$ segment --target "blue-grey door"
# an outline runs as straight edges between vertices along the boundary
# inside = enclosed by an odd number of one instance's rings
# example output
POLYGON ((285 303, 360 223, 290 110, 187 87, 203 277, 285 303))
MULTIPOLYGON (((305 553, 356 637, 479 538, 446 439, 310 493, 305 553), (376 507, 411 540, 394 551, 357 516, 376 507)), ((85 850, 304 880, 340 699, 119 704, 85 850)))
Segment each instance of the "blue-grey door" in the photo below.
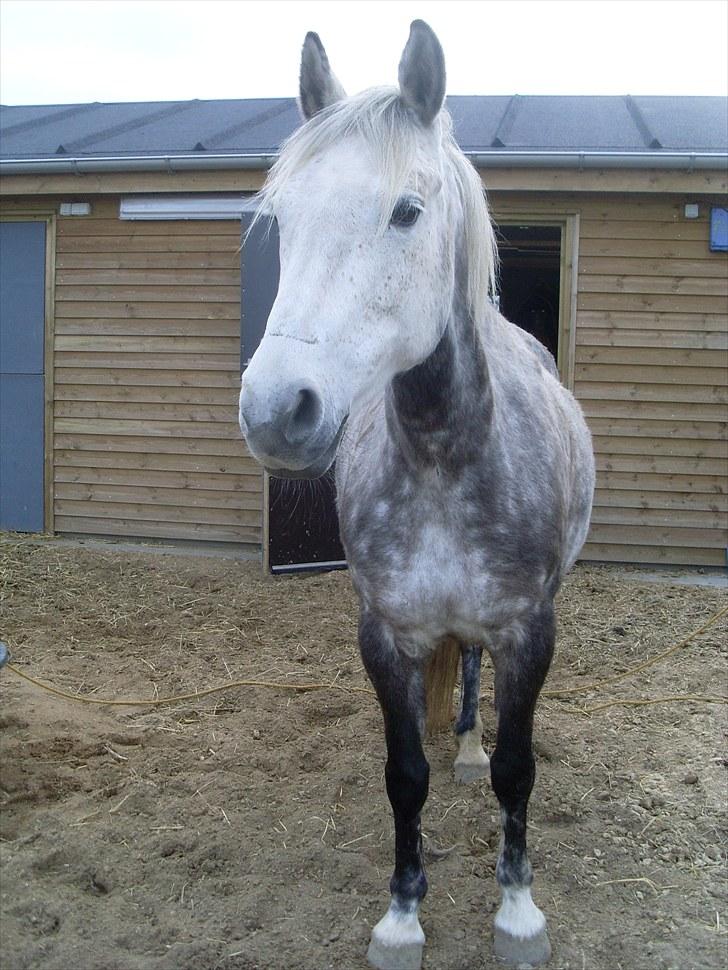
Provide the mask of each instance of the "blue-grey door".
POLYGON ((13 531, 38 532, 44 530, 44 380, 46 223, 29 221, 0 222, 0 529, 13 531))

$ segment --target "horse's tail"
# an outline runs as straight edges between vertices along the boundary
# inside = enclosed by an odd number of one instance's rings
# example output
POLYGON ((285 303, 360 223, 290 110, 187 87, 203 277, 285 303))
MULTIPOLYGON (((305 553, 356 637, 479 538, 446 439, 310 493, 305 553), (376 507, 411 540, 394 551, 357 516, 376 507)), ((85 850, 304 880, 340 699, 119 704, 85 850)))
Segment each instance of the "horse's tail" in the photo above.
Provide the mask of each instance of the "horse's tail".
POLYGON ((458 642, 453 638, 445 638, 428 661, 425 672, 426 703, 427 715, 426 726, 427 732, 431 734, 443 731, 449 728, 453 717, 453 697, 460 658, 460 650, 458 642))

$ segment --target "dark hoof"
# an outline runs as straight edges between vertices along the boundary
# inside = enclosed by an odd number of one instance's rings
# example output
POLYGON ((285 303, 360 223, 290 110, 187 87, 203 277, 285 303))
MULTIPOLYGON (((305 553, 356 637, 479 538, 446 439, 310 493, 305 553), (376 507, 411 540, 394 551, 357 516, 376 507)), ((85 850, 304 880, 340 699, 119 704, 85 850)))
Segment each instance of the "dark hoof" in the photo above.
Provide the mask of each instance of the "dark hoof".
POLYGON ((504 932, 496 926, 494 930, 494 951, 497 958, 505 964, 516 967, 536 967, 548 961, 551 955, 551 948, 546 929, 528 939, 520 939, 504 932))

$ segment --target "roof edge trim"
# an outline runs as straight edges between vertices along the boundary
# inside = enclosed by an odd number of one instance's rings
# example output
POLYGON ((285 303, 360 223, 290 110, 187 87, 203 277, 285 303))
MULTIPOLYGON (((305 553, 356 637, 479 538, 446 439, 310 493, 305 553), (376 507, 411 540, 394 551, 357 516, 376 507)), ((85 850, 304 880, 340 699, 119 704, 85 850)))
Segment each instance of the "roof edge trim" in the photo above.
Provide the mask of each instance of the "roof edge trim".
MULTIPOLYGON (((171 174, 192 171, 237 170, 259 170, 271 168, 279 153, 250 154, 246 153, 127 156, 74 157, 70 156, 20 159, 0 159, 0 175, 57 174, 98 174, 108 172, 166 172, 171 174)), ((534 167, 592 169, 596 168, 682 170, 728 169, 728 152, 668 151, 625 152, 609 151, 526 151, 498 149, 491 152, 464 150, 465 154, 476 167, 534 167)))

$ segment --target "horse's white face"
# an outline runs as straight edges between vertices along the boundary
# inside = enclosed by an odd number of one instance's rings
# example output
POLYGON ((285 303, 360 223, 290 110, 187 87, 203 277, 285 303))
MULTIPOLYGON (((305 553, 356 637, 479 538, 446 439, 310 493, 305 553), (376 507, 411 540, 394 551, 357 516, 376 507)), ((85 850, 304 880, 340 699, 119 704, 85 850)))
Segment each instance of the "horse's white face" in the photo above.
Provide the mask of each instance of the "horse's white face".
MULTIPOLYGON (((402 110, 412 113, 423 171, 433 173, 404 189, 395 206, 387 230, 381 231, 383 201, 388 195, 381 170, 362 136, 349 134, 308 158, 274 195, 280 238, 281 283, 262 341, 243 377, 240 399, 240 426, 252 453, 264 466, 284 477, 317 477, 332 463, 348 413, 381 393, 393 377, 422 361, 434 350, 446 325, 452 300, 454 268, 454 213, 448 213, 446 199, 454 195, 443 186, 439 126, 433 123, 441 109, 445 91, 444 59, 439 43, 427 25, 415 21, 398 70, 402 110)), ((345 97, 317 35, 309 34, 303 47, 300 104, 306 119, 345 97)))
MULTIPOLYGON (((452 228, 445 216, 445 194, 437 177, 401 195, 387 230, 380 232, 383 190, 377 166, 360 137, 351 137, 310 161, 288 181, 277 203, 281 266, 280 285, 263 340, 244 375, 240 400, 240 424, 255 457, 271 471, 280 470, 311 476, 321 474, 332 462, 340 430, 349 412, 383 391, 393 376, 421 362, 434 350, 446 324, 452 299, 454 265, 452 228)), ((432 131, 421 134, 430 151, 438 151, 432 131)))

